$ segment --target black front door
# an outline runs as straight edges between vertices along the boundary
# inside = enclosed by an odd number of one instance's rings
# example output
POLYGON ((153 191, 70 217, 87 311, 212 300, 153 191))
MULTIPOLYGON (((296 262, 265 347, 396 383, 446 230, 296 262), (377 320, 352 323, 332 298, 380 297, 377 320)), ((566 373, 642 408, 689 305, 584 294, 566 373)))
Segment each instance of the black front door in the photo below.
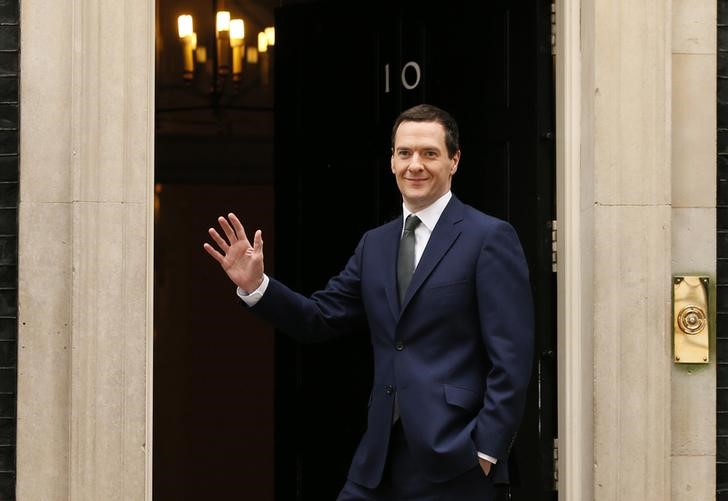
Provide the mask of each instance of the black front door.
MULTIPOLYGON (((400 213, 401 203, 389 166, 391 125, 400 110, 425 101, 451 111, 461 126, 462 161, 453 182, 453 192, 466 203, 511 222, 519 233, 529 262, 537 310, 537 352, 527 410, 510 462, 512 485, 500 493, 506 500, 553 500, 553 442, 556 435, 555 282, 551 267, 551 222, 554 211, 553 96, 551 68, 550 0, 475 2, 453 0, 436 7, 404 1, 341 7, 332 1, 285 6, 277 11, 276 84, 276 276, 306 295, 325 285, 327 279, 341 270, 365 230, 388 221, 400 213)), ((280 335, 277 339, 276 372, 277 499, 333 500, 344 481, 353 451, 364 429, 372 373, 371 352, 366 331, 357 336, 313 346, 301 346, 280 335)))

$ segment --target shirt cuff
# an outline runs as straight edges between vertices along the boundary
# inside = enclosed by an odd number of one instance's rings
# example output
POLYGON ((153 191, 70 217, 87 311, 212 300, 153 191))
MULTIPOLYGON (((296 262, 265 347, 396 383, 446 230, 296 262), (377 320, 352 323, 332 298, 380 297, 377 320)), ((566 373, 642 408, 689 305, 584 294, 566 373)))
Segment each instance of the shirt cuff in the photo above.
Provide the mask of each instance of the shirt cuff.
POLYGON ((270 281, 268 276, 264 274, 263 276, 263 280, 259 287, 253 292, 247 293, 239 287, 237 289, 237 294, 240 298, 247 306, 251 307, 255 305, 262 297, 266 290, 268 286, 270 281))
POLYGON ((477 452, 479 458, 483 459, 490 462, 490 463, 495 464, 497 463, 497 459, 490 456, 486 454, 479 452, 477 452))

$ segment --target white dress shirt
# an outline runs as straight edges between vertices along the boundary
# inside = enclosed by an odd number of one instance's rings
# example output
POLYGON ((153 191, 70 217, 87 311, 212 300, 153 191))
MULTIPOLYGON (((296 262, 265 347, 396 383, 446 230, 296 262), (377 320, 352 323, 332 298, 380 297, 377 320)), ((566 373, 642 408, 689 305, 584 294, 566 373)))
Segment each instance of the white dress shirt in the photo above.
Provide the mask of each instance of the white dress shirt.
POLYGON ((415 228, 415 246, 414 250, 415 256, 415 268, 416 268, 429 240, 433 230, 441 215, 453 195, 448 191, 428 207, 416 213, 411 213, 403 203, 403 222, 402 235, 404 232, 404 222, 410 214, 415 214, 422 223, 415 228))
MULTIPOLYGON (((413 214, 417 216, 421 222, 415 229, 415 269, 418 264, 433 231, 441 215, 451 198, 453 194, 449 190, 429 206, 416 213, 412 213, 403 202, 402 233, 404 232, 404 222, 409 215, 413 214)), ((237 289, 238 296, 249 306, 253 306, 258 302, 265 292, 269 284, 269 280, 268 276, 264 274, 262 283, 256 290, 248 294, 240 288, 237 289)), ((495 464, 497 459, 483 453, 478 452, 479 457, 495 464)))

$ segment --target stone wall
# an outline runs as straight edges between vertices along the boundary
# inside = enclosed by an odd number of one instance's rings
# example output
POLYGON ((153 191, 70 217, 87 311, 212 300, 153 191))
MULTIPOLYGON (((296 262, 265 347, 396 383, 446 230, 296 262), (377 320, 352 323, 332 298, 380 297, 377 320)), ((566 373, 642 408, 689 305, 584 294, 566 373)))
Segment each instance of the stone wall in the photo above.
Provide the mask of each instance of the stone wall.
MULTIPOLYGON (((714 284, 716 279, 716 125, 715 87, 716 63, 716 2, 712 0, 672 1, 671 95, 672 119, 671 157, 672 167, 672 207, 671 258, 673 275, 706 274, 714 284)), ((672 364, 671 379, 671 453, 672 501, 709 500, 715 497, 716 363, 715 336, 713 332, 709 364, 672 364)), ((668 331, 672 333, 672 319, 668 331)))

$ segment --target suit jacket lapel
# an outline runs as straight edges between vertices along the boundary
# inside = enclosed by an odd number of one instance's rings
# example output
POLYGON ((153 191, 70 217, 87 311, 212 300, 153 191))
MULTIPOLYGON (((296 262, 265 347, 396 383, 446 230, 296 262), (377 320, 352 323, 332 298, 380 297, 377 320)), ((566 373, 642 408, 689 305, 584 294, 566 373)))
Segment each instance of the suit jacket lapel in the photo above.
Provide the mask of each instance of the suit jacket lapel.
MULTIPOLYGON (((438 220, 416 269, 399 311, 404 311, 412 298, 424 282, 456 240, 461 232, 457 225, 463 218, 463 203, 453 196, 438 220)), ((395 281, 394 292, 396 302, 396 279, 395 281)))

